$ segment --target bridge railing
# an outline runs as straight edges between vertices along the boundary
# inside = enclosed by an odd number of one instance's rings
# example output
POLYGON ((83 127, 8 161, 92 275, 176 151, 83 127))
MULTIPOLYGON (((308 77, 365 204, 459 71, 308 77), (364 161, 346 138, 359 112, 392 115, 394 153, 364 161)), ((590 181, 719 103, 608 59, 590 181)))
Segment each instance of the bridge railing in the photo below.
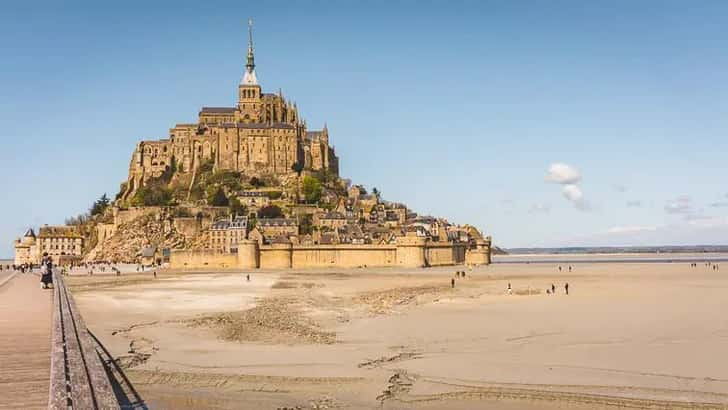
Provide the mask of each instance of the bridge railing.
POLYGON ((91 337, 77 308, 73 297, 66 287, 61 274, 53 273, 53 311, 51 357, 51 373, 49 395, 49 409, 57 410, 80 409, 116 409, 120 408, 106 371, 96 349, 96 345, 91 337))

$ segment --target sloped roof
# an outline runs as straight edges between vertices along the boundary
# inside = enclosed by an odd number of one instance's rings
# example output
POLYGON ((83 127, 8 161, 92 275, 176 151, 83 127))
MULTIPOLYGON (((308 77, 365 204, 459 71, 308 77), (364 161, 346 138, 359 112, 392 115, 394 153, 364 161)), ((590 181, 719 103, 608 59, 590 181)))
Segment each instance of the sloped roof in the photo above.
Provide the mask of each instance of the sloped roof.
POLYGON ((229 228, 230 227, 230 223, 229 219, 223 219, 217 221, 212 224, 211 229, 216 230, 224 230, 229 228))
POLYGON ((82 236, 75 227, 71 226, 44 226, 40 228, 38 236, 42 238, 51 237, 76 238, 82 238, 82 236))
POLYGON ((264 227, 281 226, 297 226, 297 222, 296 219, 290 218, 262 218, 258 220, 258 226, 264 227))
POLYGON ((200 113, 213 114, 231 114, 235 113, 236 109, 237 108, 231 107, 202 107, 200 113))

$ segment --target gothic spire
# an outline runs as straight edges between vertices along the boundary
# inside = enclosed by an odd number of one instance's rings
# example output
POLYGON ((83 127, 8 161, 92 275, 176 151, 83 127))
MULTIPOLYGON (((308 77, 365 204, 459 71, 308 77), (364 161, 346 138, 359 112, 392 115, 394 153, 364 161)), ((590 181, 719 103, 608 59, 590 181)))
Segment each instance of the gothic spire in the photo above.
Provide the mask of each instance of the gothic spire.
POLYGON ((248 41, 247 62, 246 67, 248 71, 253 71, 255 67, 254 60, 254 54, 252 34, 252 27, 253 23, 251 18, 248 21, 248 41))
POLYGON ((252 27, 253 23, 252 19, 249 19, 248 24, 248 46, 247 57, 246 70, 242 79, 241 84, 246 85, 257 85, 257 78, 255 72, 254 54, 252 34, 252 27))

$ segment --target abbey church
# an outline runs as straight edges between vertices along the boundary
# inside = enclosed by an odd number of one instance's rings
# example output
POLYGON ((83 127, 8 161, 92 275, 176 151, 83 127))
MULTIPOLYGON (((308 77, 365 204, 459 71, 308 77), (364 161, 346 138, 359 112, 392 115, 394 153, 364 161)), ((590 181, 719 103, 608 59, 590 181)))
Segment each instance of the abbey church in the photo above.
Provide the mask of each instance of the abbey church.
POLYGON ((330 143, 326 125, 322 130, 308 131, 304 120, 299 117, 296 104, 286 100, 281 91, 275 94, 263 92, 256 75, 251 25, 249 24, 247 62, 245 71, 238 87, 238 100, 235 107, 203 107, 199 113, 198 123, 178 124, 170 129, 168 139, 140 142, 135 149, 130 165, 129 177, 122 199, 128 199, 151 178, 158 177, 174 162, 179 173, 194 173, 201 163, 212 162, 215 170, 237 170, 247 175, 284 175, 292 173, 294 168, 311 171, 326 171, 338 176, 338 159, 330 143))

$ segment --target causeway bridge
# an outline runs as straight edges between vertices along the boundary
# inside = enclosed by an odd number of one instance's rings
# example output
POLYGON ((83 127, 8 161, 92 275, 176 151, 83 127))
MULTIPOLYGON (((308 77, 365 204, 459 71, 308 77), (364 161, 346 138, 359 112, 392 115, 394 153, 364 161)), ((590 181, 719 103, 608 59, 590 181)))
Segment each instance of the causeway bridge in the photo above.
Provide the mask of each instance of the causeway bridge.
POLYGON ((0 410, 13 409, 50 409, 54 410, 97 409, 146 409, 144 402, 109 354, 86 326, 72 296, 59 273, 54 273, 54 286, 52 290, 41 289, 39 275, 26 273, 4 273, 0 278, 0 410))

